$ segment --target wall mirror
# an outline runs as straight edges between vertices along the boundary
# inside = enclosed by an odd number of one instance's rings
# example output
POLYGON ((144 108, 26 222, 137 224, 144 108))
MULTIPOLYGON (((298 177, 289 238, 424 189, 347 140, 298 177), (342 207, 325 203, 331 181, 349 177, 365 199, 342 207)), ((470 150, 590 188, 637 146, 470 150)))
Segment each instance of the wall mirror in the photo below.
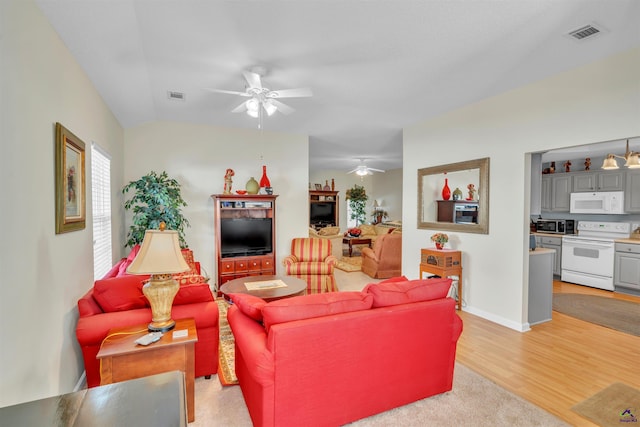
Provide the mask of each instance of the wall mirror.
POLYGON ((471 233, 488 234, 489 216, 489 158, 473 160, 419 169, 418 174, 418 229, 433 229, 471 233), (442 191, 446 178, 451 192, 451 196, 448 201, 443 200, 442 191), (468 188, 471 183, 475 188, 475 194, 471 195, 468 188), (461 193, 456 192, 456 198, 453 194, 457 188, 461 193))

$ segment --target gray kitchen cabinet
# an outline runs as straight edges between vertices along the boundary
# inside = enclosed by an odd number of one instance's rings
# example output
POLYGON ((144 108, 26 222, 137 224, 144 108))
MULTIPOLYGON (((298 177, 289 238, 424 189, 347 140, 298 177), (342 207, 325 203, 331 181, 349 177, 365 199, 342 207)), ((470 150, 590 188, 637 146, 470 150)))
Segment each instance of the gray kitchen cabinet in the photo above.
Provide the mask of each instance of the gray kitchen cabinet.
POLYGON ((569 212, 571 187, 572 182, 570 174, 561 174, 557 175, 551 174, 547 177, 543 177, 542 190, 544 192, 547 186, 547 194, 542 193, 541 210, 555 212, 569 212), (545 197, 548 197, 548 204, 545 200, 545 197), (549 207, 545 210, 545 205, 549 207), (548 184, 544 182, 548 180, 548 184))
POLYGON ((553 277, 552 272, 554 255, 551 249, 538 248, 529 252, 529 273, 528 296, 528 324, 533 325, 552 320, 553 277))
POLYGON ((617 171, 583 172, 572 174, 572 192, 578 192, 607 191, 623 191, 625 183, 625 171, 617 171))
POLYGON ((551 211, 551 175, 543 175, 541 183, 541 190, 540 211, 551 211))
POLYGON ((562 237, 537 236, 537 246, 554 250, 555 251, 553 263, 553 275, 561 276, 562 241, 562 237))
POLYGON ((640 295, 640 244, 615 243, 614 274, 614 287, 617 292, 631 293, 636 295, 640 295))
POLYGON ((624 191, 625 193, 625 213, 640 213, 640 170, 628 170, 626 176, 624 191))

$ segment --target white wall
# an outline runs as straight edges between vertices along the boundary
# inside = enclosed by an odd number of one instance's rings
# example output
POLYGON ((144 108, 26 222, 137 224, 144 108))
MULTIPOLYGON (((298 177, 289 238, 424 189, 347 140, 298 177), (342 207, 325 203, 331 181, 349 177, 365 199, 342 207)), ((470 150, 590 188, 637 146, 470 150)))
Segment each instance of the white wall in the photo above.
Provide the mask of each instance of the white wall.
MULTIPOLYGON (((169 176, 178 180, 182 188, 182 195, 188 205, 183 211, 191 226, 186 231, 186 239, 189 246, 194 252, 195 259, 199 261, 212 278, 211 284, 215 283, 215 271, 213 217, 213 202, 210 195, 223 193, 225 170, 229 168, 234 169, 233 190, 244 189, 247 181, 253 176, 258 182, 262 174, 262 165, 267 165, 267 174, 277 197, 276 202, 276 268, 279 273, 283 273, 281 260, 290 253, 290 242, 293 237, 308 236, 308 162, 298 159, 308 159, 308 137, 304 136, 243 129, 235 129, 171 122, 156 122, 125 130, 125 183, 137 179, 153 170, 157 172, 166 171, 169 176)), ((128 229, 132 219, 128 212, 126 220, 128 229)))
MULTIPOLYGON (((118 205, 118 190, 122 185, 122 157, 123 131, 76 62, 32 1, 2 0, 0 4, 0 129, 2 152, 0 159, 0 223, 2 227, 2 244, 0 248, 0 381, 0 407, 71 391, 83 372, 81 354, 75 338, 75 327, 77 320, 77 301, 89 288, 93 281, 90 179, 90 147, 93 140, 113 155, 112 168, 114 206, 118 205), (54 162, 55 122, 60 122, 84 141, 86 146, 87 226, 84 230, 55 235, 54 162)), ((114 207, 114 230, 122 229, 122 220, 118 208, 114 207)), ((122 245, 118 236, 114 236, 114 246, 122 245)))
POLYGON ((526 153, 623 138, 640 134, 640 48, 598 62, 566 72, 412 126, 404 130, 404 160, 403 251, 403 273, 418 278, 421 247, 430 246, 429 237, 435 230, 417 230, 416 211, 417 169, 432 166, 486 157, 490 157, 490 222, 489 235, 454 233, 460 243, 454 248, 463 251, 463 293, 466 310, 518 330, 527 330, 526 291, 527 287, 530 184, 530 157, 526 153))

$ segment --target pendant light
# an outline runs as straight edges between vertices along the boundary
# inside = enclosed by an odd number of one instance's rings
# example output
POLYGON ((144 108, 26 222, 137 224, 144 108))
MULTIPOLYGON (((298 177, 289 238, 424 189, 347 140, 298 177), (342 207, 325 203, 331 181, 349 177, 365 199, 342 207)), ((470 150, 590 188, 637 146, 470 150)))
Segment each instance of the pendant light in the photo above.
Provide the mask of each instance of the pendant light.
POLYGON ((626 148, 625 155, 621 156, 612 154, 608 154, 603 162, 602 169, 609 170, 618 169, 619 167, 616 158, 625 159, 625 167, 632 169, 640 168, 640 153, 636 152, 629 151, 629 141, 627 138, 626 144, 626 148))

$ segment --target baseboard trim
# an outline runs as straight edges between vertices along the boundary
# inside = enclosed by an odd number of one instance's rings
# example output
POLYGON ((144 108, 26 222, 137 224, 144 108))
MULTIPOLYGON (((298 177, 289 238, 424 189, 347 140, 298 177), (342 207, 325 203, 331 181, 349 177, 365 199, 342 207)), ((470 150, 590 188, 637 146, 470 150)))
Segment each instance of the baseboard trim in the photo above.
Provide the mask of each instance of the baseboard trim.
POLYGON ((74 387, 73 392, 76 392, 87 388, 86 379, 86 373, 84 370, 78 381, 74 387))
POLYGON ((520 332, 525 332, 530 330, 530 327, 528 323, 518 323, 502 317, 470 306, 463 306, 463 310, 472 314, 483 318, 490 321, 520 332))

